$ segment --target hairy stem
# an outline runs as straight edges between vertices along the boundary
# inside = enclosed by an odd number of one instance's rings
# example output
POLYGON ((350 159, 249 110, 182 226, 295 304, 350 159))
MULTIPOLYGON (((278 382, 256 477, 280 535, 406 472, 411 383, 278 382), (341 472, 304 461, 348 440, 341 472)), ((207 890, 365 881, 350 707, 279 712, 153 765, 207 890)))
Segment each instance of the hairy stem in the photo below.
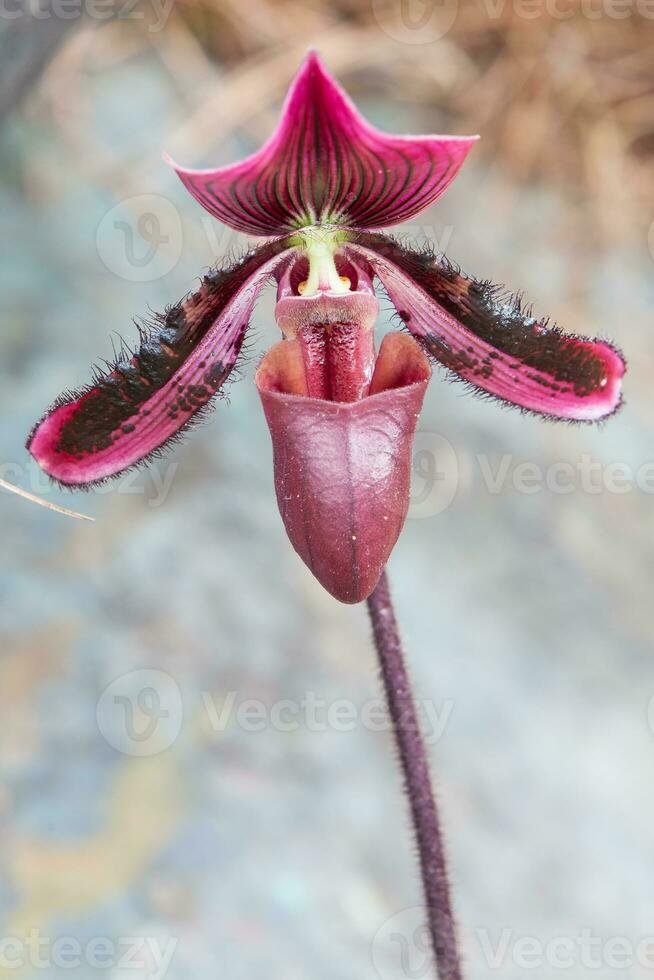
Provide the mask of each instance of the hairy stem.
POLYGON ((419 726, 386 574, 384 573, 374 591, 367 601, 388 704, 399 754, 417 842, 426 907, 426 915, 440 980, 462 980, 462 975, 453 914, 443 841, 435 798, 431 784, 428 762, 419 726))

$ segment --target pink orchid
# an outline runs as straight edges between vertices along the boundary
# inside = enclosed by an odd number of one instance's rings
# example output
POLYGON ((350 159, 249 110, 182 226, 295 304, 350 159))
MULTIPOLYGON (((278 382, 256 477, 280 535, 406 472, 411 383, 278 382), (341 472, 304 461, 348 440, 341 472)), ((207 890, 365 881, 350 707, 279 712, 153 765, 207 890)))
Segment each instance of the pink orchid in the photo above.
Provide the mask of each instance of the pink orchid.
POLYGON ((619 408, 624 361, 608 342, 568 335, 522 308, 520 301, 487 282, 466 277, 443 256, 406 247, 377 229, 410 219, 435 202, 458 172, 477 137, 386 135, 365 121, 313 52, 306 59, 289 92, 278 129, 260 151, 234 165, 212 170, 175 169, 188 190, 211 214, 234 229, 269 239, 233 265, 205 276, 200 288, 141 331, 141 346, 83 390, 61 397, 33 430, 27 443, 31 453, 50 477, 70 487, 86 488, 150 458, 194 422, 225 384, 236 363, 259 291, 274 276, 278 290, 276 317, 284 338, 269 350, 257 372, 256 381, 273 442, 276 491, 281 514, 293 546, 324 586, 342 602, 359 602, 372 592, 404 523, 408 507, 412 440, 430 374, 428 355, 475 390, 548 418, 595 422, 619 408), (379 307, 372 284, 378 278, 409 332, 388 334, 376 354, 373 333, 379 307))

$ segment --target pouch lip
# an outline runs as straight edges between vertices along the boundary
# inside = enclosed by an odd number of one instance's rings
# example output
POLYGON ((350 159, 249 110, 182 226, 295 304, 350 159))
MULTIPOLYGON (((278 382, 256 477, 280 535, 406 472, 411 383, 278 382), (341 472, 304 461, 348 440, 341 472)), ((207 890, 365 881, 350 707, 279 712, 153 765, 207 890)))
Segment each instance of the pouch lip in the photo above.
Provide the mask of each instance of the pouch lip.
POLYGON ((356 413, 357 407, 401 391, 427 385, 431 377, 431 365, 427 356, 417 342, 407 333, 392 331, 384 335, 376 360, 370 387, 372 392, 361 399, 349 402, 340 402, 314 397, 300 391, 282 390, 269 381, 270 367, 277 356, 286 352, 289 357, 283 357, 287 367, 294 368, 296 373, 294 381, 299 383, 303 366, 297 341, 283 340, 274 345, 263 357, 255 374, 255 383, 260 395, 283 401, 290 398, 297 404, 320 405, 325 412, 336 414, 345 409, 356 413), (403 380, 400 373, 403 368, 413 372, 415 377, 403 380), (376 381, 383 386, 374 391, 376 381), (401 361, 398 355, 403 355, 401 361))

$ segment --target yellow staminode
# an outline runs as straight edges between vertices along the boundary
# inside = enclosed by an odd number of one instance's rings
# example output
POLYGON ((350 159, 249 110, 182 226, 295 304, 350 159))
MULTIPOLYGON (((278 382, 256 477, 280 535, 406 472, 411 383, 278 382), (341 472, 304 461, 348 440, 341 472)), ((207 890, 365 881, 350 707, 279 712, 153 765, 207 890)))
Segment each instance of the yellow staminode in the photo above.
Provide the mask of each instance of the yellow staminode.
POLYGON ((321 228, 305 230, 302 235, 302 246, 309 261, 309 276, 298 286, 298 292, 305 296, 311 296, 325 290, 335 293, 347 293, 350 289, 351 284, 348 277, 340 275, 336 266, 334 256, 339 243, 340 236, 334 231, 321 228))
MULTIPOLYGON (((349 291, 351 286, 351 282, 349 278, 345 276, 339 276, 339 282, 343 285, 344 289, 338 292, 345 292, 349 291)), ((307 294, 308 280, 303 280, 298 286, 298 292, 301 296, 307 294)))

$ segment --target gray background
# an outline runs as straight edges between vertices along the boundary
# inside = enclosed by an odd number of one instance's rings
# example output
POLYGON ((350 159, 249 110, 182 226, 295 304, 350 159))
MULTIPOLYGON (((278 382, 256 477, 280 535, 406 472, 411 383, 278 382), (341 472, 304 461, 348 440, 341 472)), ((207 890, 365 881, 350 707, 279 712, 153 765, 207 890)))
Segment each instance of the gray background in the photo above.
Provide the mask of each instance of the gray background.
POLYGON ((512 285, 570 330, 613 337, 630 357, 624 410, 602 428, 548 425, 473 398, 435 372, 420 422, 411 514, 389 567, 446 823, 463 946, 470 978, 648 977, 654 969, 654 939, 647 968, 635 945, 653 935, 654 681, 651 634, 652 502, 652 256, 648 247, 651 185, 634 177, 612 103, 579 82, 606 29, 623 31, 624 45, 607 68, 606 86, 623 78, 623 60, 651 54, 652 23, 583 18, 530 22, 463 7, 453 28, 432 39, 433 21, 400 34, 394 4, 312 8, 260 1, 246 10, 219 3, 170 12, 161 30, 146 3, 143 17, 73 23, 45 69, 26 85, 0 130, 1 295, 0 477, 96 517, 96 524, 76 523, 4 493, 0 499, 2 531, 0 694, 0 818, 3 824, 0 936, 18 941, 0 964, 0 977, 156 977, 142 947, 140 973, 119 963, 68 965, 53 951, 56 939, 127 941, 127 936, 175 947, 167 977, 401 979, 429 975, 420 944, 419 886, 390 733, 376 730, 380 690, 364 609, 339 605, 319 588, 289 546, 275 505, 269 439, 252 378, 259 355, 277 338, 270 293, 257 305, 251 354, 227 404, 156 467, 85 498, 50 489, 23 449, 25 434, 56 393, 86 381, 91 362, 111 355, 111 331, 134 337, 129 318, 178 299, 217 257, 240 244, 201 211, 158 157, 164 147, 189 165, 234 160, 270 133, 285 88, 309 43, 315 44, 373 122, 394 131, 480 131, 486 142, 442 200, 406 231, 414 239, 435 238, 466 271, 512 285), (170 241, 142 266, 130 264, 120 220, 132 225, 135 255, 148 253, 136 222, 153 212, 170 241), (549 117, 529 85, 541 74, 554 79, 549 117), (572 965, 566 970, 546 943, 563 938, 573 943, 572 965), (30 929, 43 939, 40 966, 28 952, 30 929), (507 72, 506 92, 488 95, 500 72, 507 72), (310 717, 307 698, 321 703, 318 719, 310 717), (25 957, 22 969, 8 968, 10 955, 25 957), (579 110, 588 127, 576 143, 579 110))

